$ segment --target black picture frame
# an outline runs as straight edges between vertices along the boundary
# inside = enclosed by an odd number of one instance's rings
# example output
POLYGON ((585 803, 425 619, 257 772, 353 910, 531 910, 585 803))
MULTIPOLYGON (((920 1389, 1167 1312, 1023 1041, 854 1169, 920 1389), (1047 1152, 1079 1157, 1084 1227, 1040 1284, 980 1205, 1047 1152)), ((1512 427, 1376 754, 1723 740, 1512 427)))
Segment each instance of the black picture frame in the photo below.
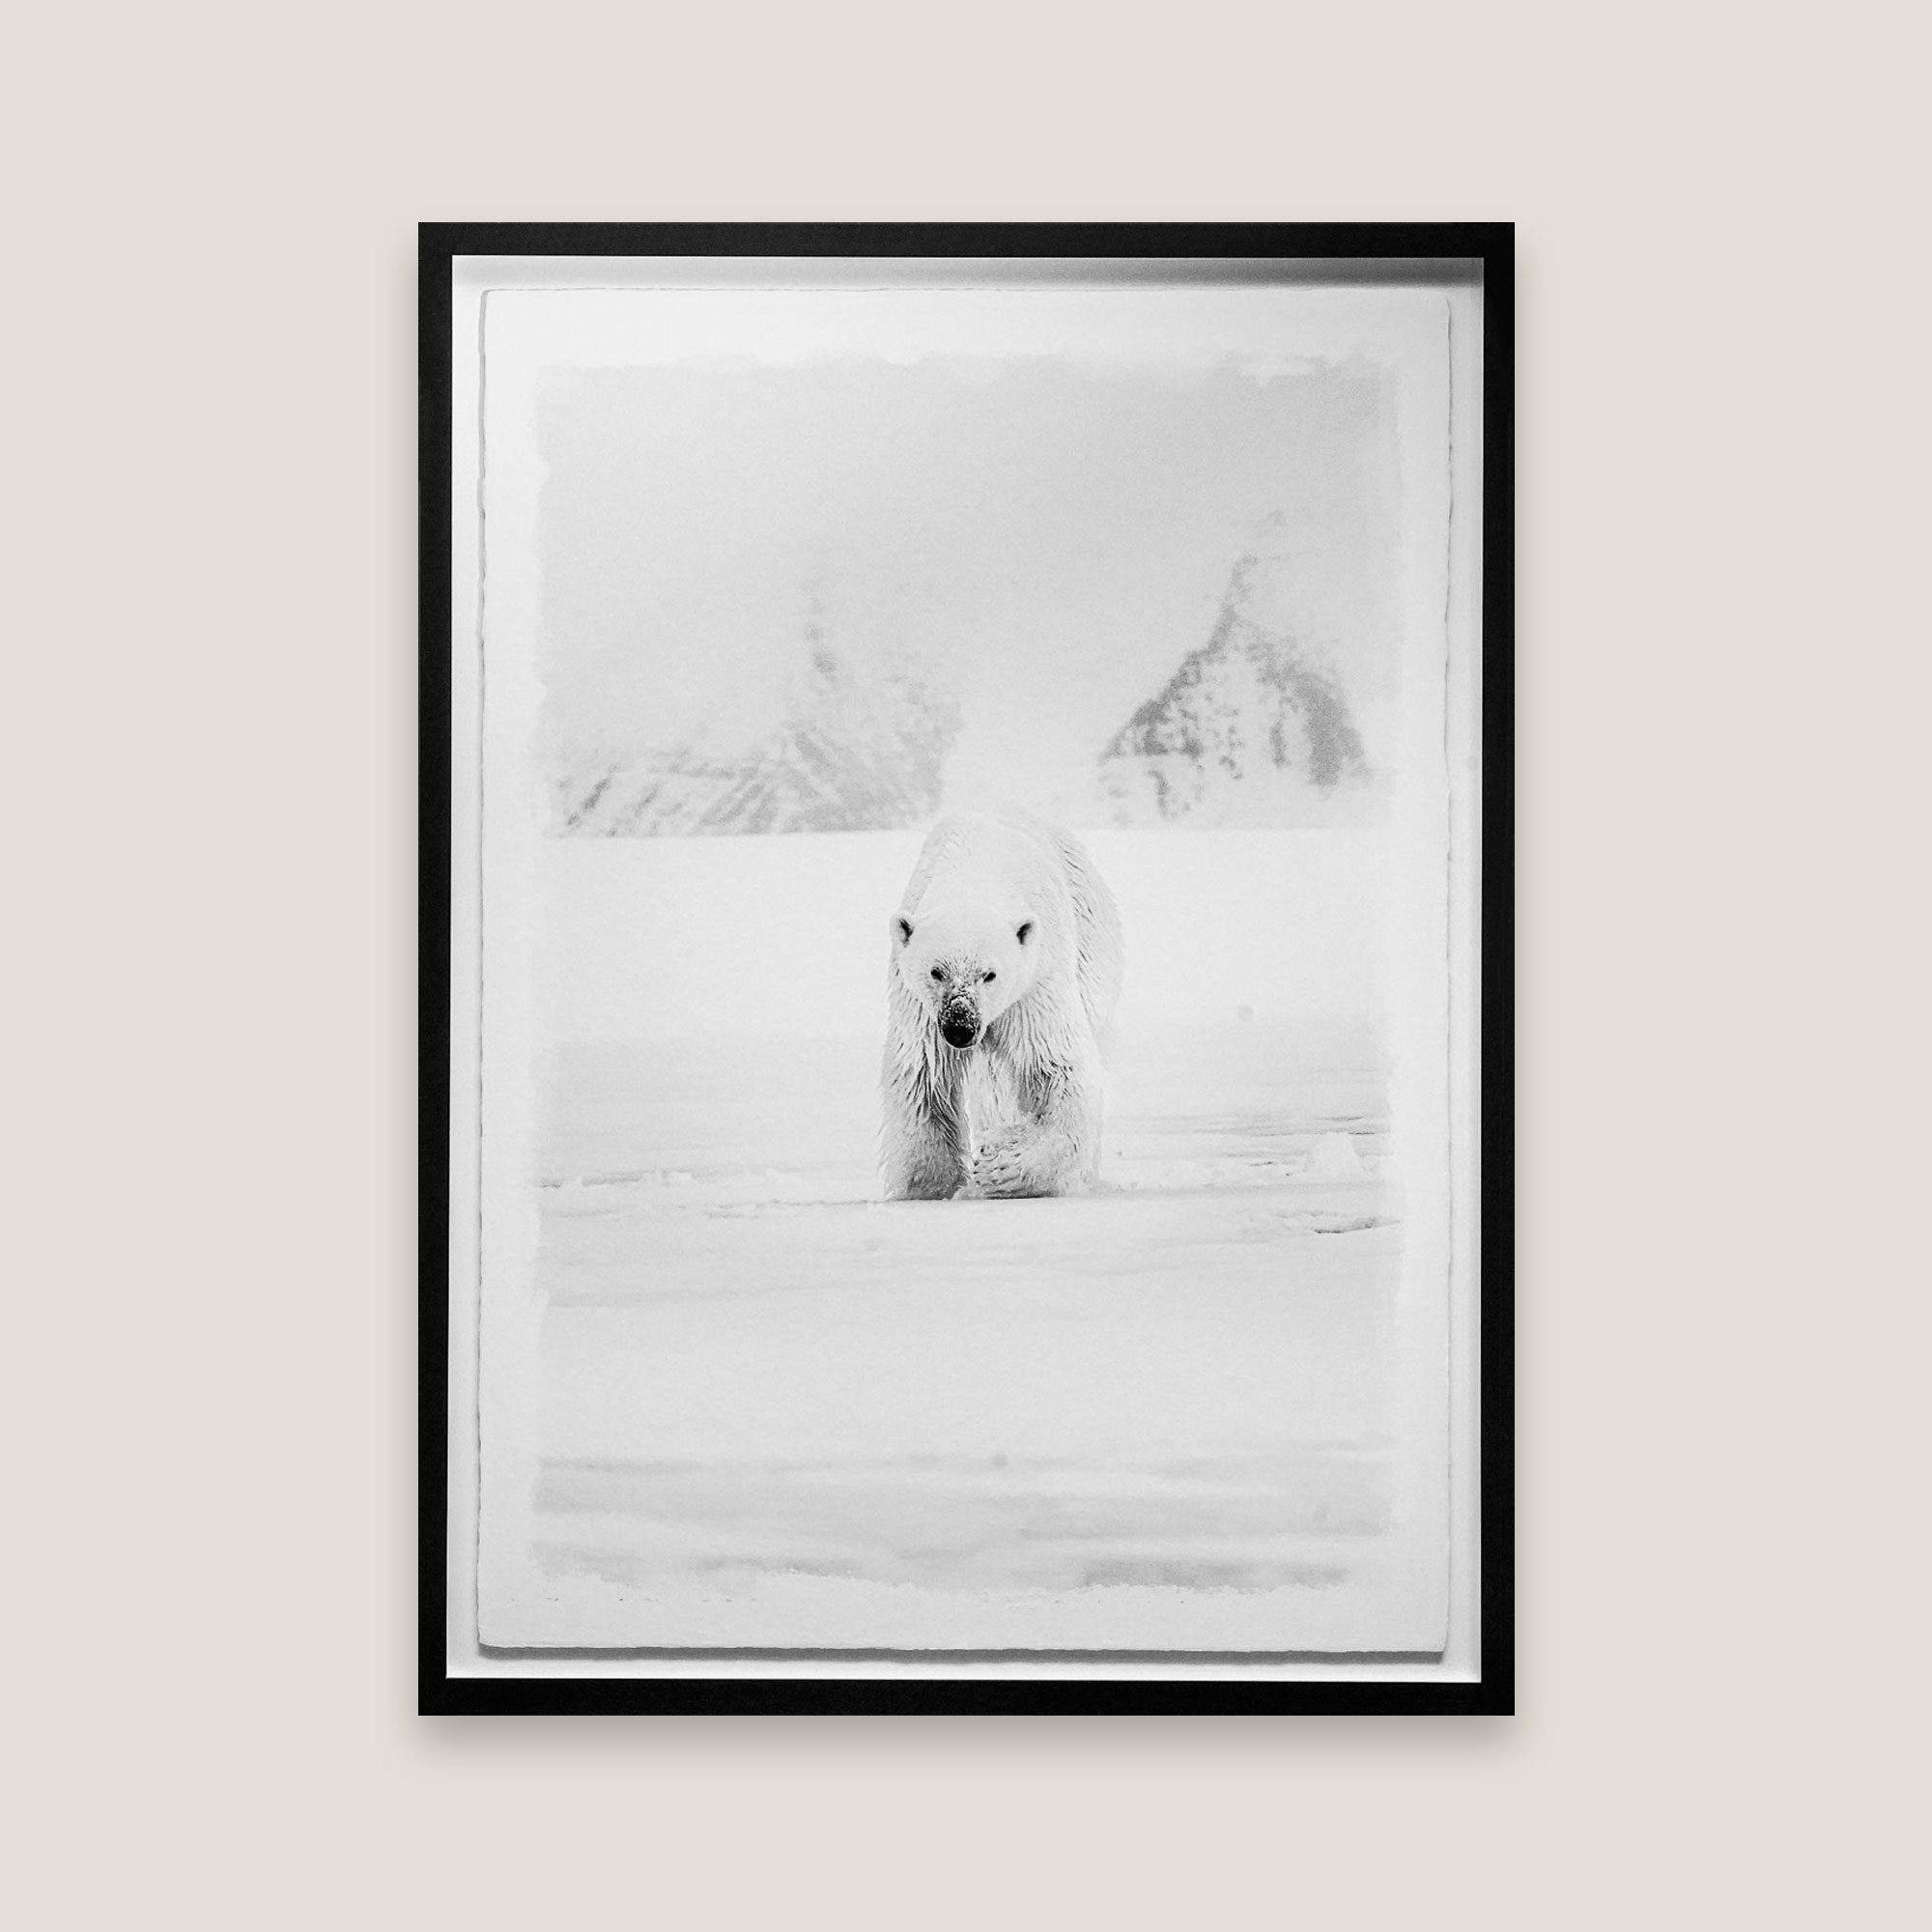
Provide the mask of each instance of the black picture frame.
MULTIPOLYGON (((418 1713, 466 1714, 1101 1713, 1511 1715, 1514 1711, 1514 1453, 1513 1102, 1513 227, 1510 223, 971 224, 426 223, 419 228, 419 1483, 418 1713), (1475 1682, 1082 1675, 1070 1657, 1065 1676, 453 1676, 448 1668, 449 1520, 453 275, 459 258, 476 256, 1236 259, 1268 264, 1276 279, 1292 279, 1295 264, 1353 264, 1350 280, 1390 283, 1481 280, 1484 426, 1481 631, 1480 1675, 1475 1682)), ((1012 1656, 1051 1666, 1060 1653, 976 1653, 961 1664, 1012 1656)), ((679 1653, 686 1664, 724 1663, 745 1652, 679 1653)), ((1180 1659, 1197 1665, 1286 1662, 1283 1657, 1180 1659)), ((849 1657, 855 1653, 759 1653, 768 1662, 849 1657)))

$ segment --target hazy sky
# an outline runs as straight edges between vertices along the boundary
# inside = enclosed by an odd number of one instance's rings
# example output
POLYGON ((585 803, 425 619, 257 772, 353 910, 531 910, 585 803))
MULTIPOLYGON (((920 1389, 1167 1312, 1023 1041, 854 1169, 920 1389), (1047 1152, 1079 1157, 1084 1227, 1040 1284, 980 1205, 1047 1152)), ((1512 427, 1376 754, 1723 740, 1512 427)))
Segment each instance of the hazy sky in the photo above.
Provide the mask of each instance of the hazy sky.
POLYGON ((538 389, 542 662, 552 742, 678 744, 706 726, 718 744, 756 734, 808 661, 808 624, 863 669, 908 659, 958 698, 964 724, 955 761, 964 776, 997 788, 1004 763, 1091 759, 1110 734, 1209 633, 1233 564, 1262 534, 1288 565, 1295 629, 1347 665, 1364 696, 1382 694, 1393 675, 1398 514, 1393 387, 1385 372, 1361 358, 1267 376, 1228 364, 1185 373, 1014 354, 994 357, 930 356, 908 365, 857 357, 797 365, 552 370, 538 389))

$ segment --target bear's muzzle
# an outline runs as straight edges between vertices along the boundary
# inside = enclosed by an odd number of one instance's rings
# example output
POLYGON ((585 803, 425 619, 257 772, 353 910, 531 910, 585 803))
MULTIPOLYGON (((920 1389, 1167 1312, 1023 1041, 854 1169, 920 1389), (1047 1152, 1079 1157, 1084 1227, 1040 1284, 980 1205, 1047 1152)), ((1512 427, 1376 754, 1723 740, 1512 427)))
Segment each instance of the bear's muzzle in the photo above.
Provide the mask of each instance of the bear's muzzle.
POLYGON ((968 1049, 977 1044, 981 1031, 980 1014, 976 1004, 971 998, 956 996, 946 999, 940 1010, 939 1023, 942 1037, 955 1049, 968 1049))

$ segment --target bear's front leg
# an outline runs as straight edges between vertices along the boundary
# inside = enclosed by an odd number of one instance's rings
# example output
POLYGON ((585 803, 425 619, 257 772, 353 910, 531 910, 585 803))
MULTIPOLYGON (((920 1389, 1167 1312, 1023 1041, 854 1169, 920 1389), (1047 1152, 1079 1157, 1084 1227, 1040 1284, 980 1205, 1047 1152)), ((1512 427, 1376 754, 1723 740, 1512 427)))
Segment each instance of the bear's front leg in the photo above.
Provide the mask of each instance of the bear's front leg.
POLYGON ((1043 1136, 1034 1123, 1004 1129, 988 1138, 975 1152, 970 1168, 973 1193, 989 1199, 1027 1198, 1062 1192, 1059 1178, 1065 1164, 1066 1149, 1055 1143, 1060 1137, 1043 1136))
POLYGON ((1097 1169, 1098 1142, 1096 1109, 1090 1104, 1087 1088, 1068 1071, 1058 1071, 1037 1083, 1031 1095, 1030 1117, 988 1137, 974 1154, 971 1175, 974 1191, 988 1198, 1028 1198, 1065 1194, 1078 1189, 1097 1169))
POLYGON ((889 1052, 886 1068, 882 1160, 886 1196, 890 1200, 950 1200, 967 1183, 966 1126, 959 1079, 943 1067, 935 1074, 921 1066, 909 1072, 896 1066, 889 1052))

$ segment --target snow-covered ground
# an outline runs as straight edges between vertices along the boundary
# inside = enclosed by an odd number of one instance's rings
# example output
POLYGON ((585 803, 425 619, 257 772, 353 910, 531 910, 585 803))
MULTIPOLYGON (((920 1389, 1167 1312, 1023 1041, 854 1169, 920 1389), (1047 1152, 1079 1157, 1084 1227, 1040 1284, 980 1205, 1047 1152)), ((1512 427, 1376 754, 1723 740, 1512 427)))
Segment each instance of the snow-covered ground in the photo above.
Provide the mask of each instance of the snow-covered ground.
POLYGON ((551 911, 533 1295, 523 1297, 522 1454, 487 1463, 486 1640, 652 1644, 1427 1647, 1439 1624, 1439 1541, 1414 1515, 1413 1444, 1404 1445, 1399 1378, 1403 1193, 1393 1167, 1377 979, 1378 847, 1364 834, 1119 835, 1092 842, 1126 911, 1135 985, 1122 1015, 1100 1191, 1075 1200, 884 1204, 875 1168, 886 920, 916 841, 883 837, 551 845, 551 911), (740 957, 763 888, 806 913, 793 944, 740 957), (784 1006, 825 1015, 786 1035, 753 996, 782 966, 784 1006))

